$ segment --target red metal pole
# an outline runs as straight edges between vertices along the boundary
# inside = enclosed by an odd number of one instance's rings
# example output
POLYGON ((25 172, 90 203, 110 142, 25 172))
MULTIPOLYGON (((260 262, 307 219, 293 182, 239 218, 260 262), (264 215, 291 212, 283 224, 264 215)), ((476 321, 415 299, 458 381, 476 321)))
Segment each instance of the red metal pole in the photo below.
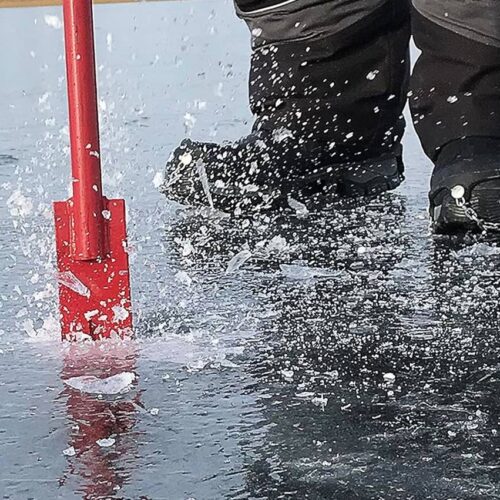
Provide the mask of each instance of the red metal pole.
POLYGON ((104 207, 102 190, 99 133, 93 28, 92 0, 63 0, 68 94, 69 108, 73 197, 71 201, 72 218, 73 224, 71 252, 75 260, 93 260, 104 257, 107 252, 103 211, 104 207))
POLYGON ((60 313, 62 337, 66 339, 78 338, 81 333, 94 339, 111 337, 114 333, 124 337, 132 334, 132 312, 126 225, 125 203, 124 199, 107 199, 102 192, 97 97, 93 32, 92 0, 63 0, 69 107, 73 197, 69 200, 56 202, 54 206, 60 313))

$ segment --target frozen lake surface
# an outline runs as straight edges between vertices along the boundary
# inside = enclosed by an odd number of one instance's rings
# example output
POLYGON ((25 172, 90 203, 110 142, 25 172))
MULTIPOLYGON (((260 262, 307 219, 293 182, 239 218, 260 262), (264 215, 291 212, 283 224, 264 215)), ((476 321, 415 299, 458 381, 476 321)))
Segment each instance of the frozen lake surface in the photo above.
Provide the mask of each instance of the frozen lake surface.
POLYGON ((234 18, 231 1, 193 1, 100 6, 95 8, 105 194, 127 198, 137 334, 136 341, 67 346, 58 341, 51 200, 67 198, 69 179, 63 50, 58 8, 3 10, 0 17, 0 216, 0 495, 6 499, 104 498, 149 499, 289 498, 332 499, 499 499, 500 483, 498 285, 500 252, 492 242, 468 243, 430 236, 426 211, 430 168, 411 130, 406 137, 407 180, 398 191, 364 203, 300 217, 292 213, 273 218, 231 220, 184 210, 167 202, 155 189, 167 155, 186 134, 203 139, 235 139, 250 129, 246 90, 249 44, 245 26, 234 18))

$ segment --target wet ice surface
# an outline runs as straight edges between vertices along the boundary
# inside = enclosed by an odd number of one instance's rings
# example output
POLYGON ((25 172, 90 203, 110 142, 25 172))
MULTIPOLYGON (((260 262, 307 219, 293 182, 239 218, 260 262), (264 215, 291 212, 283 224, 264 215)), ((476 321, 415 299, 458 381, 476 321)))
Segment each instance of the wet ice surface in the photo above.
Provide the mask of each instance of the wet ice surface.
POLYGON ((96 7, 97 33, 106 194, 126 197, 128 204, 137 341, 61 347, 57 339, 56 303, 57 277, 54 268, 50 201, 65 198, 69 184, 61 32, 54 17, 59 9, 5 10, 0 42, 12 50, 3 53, 0 105, 0 265, 3 269, 0 284, 0 490, 5 498, 482 498, 499 497, 498 395, 500 388, 498 317, 498 251, 490 241, 470 246, 429 236, 426 214, 426 190, 429 168, 412 134, 406 138, 407 181, 402 189, 362 205, 339 206, 320 214, 292 203, 291 211, 276 218, 226 219, 208 212, 184 211, 165 203, 154 187, 166 156, 187 132, 198 138, 235 138, 249 129, 245 97, 248 45, 245 28, 233 19, 229 2, 187 2, 96 7), (125 390, 106 390, 111 379, 125 390))

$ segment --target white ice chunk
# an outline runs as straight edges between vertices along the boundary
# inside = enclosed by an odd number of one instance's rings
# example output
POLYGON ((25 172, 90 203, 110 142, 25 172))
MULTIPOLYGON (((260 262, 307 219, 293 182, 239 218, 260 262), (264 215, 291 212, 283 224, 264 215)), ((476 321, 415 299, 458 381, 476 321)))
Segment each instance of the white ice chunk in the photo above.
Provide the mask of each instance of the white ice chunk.
POLYGON ((296 264, 281 264, 280 269, 284 276, 291 279, 305 280, 320 277, 329 277, 334 278, 338 277, 343 274, 342 272, 319 268, 309 267, 304 265, 296 264))
POLYGON ((208 178, 205 166, 202 160, 198 159, 196 163, 196 169, 201 181, 203 190, 207 198, 210 208, 214 210, 214 205, 208 181, 208 178))
POLYGON ((500 247, 490 245, 486 243, 476 243, 474 244, 456 252, 455 253, 456 258, 478 257, 486 257, 496 255, 500 255, 500 247))
POLYGON ((157 172, 154 177, 153 180, 153 186, 157 189, 161 187, 164 183, 165 182, 164 173, 162 172, 157 172))
POLYGON ((125 308, 121 306, 113 306, 112 309, 114 315, 113 320, 114 323, 124 321, 128 318, 130 314, 128 310, 125 308))
POLYGON ((294 377, 294 371, 290 369, 282 369, 280 373, 286 381, 292 381, 294 377))
POLYGON ((85 376, 75 377, 64 380, 64 383, 73 388, 82 392, 93 394, 115 395, 126 392, 129 390, 136 377, 135 373, 131 372, 124 372, 105 378, 100 378, 93 376, 85 376))
POLYGON ((27 319, 22 322, 22 327, 25 332, 31 337, 36 337, 37 333, 34 327, 33 321, 31 319, 27 319))
POLYGON ((184 154, 179 157, 180 162, 185 166, 187 166, 192 162, 193 158, 191 154, 192 153, 186 152, 184 154))
POLYGON ((395 382, 396 376, 392 373, 385 373, 383 376, 384 382, 387 384, 392 384, 395 382))
POLYGON ((296 392, 296 397, 303 399, 312 399, 315 395, 315 393, 310 391, 305 391, 297 393, 296 392))
POLYGON ((31 198, 26 197, 22 194, 20 190, 15 190, 12 194, 7 201, 7 205, 9 208, 11 215, 15 217, 26 217, 32 212, 33 208, 33 202, 31 198))
POLYGON ((197 121, 196 117, 189 113, 184 114, 184 124, 186 132, 187 133, 189 133, 194 127, 197 121))
POLYGON ((76 293, 87 298, 91 297, 90 296, 90 291, 85 284, 84 284, 70 271, 59 272, 57 280, 59 284, 65 286, 76 293))
POLYGON ((210 359, 206 358, 198 358, 200 359, 196 359, 192 360, 186 364, 186 368, 188 372, 197 372, 202 370, 210 364, 210 359))
POLYGON ((55 29, 61 29, 63 25, 61 20, 58 16, 46 14, 45 16, 44 14, 44 20, 47 25, 55 29))
POLYGON ((106 38, 107 51, 112 52, 112 48, 113 40, 112 33, 107 33, 106 38))
POLYGON ((283 141, 288 138, 292 138, 292 140, 294 136, 292 132, 292 131, 284 127, 280 127, 280 128, 274 130, 272 136, 272 137, 274 141, 279 143, 283 141))
POLYGON ((76 453, 75 448, 72 446, 71 446, 66 449, 62 451, 63 455, 70 457, 74 456, 76 453))
POLYGON ((176 281, 189 287, 192 283, 192 279, 188 274, 188 273, 182 270, 179 270, 175 275, 175 277, 176 281))
POLYGON ((242 250, 231 259, 228 264, 226 270, 226 274, 230 274, 235 272, 241 268, 245 262, 246 262, 252 257, 252 253, 248 250, 242 250))
POLYGON ((326 406, 327 406, 328 402, 328 398, 322 395, 315 397, 310 401, 316 406, 319 406, 323 411, 326 406))
POLYGON ((309 210, 307 209, 306 205, 299 201, 291 197, 288 197, 288 206, 294 210, 298 216, 305 216, 309 214, 309 210))
POLYGON ((183 257, 187 257, 192 254, 193 254, 195 250, 190 240, 188 239, 183 239, 177 238, 173 240, 180 246, 180 250, 181 254, 183 257))
POLYGON ((105 438, 96 441, 97 445, 103 448, 108 447, 110 447, 114 445, 116 441, 114 438, 105 438))
POLYGON ((84 316, 87 321, 90 321, 92 317, 97 316, 95 315, 99 314, 99 310, 95 309, 94 310, 86 311, 88 312, 84 313, 84 316))

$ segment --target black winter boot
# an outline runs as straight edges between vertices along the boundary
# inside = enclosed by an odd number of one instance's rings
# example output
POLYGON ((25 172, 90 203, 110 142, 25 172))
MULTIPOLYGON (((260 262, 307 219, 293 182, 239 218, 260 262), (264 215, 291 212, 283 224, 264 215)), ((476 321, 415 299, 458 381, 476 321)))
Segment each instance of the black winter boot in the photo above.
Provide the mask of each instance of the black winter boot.
POLYGON ((321 206, 337 196, 356 196, 375 195, 397 187, 403 179, 403 169, 400 150, 396 149, 374 158, 338 158, 334 146, 310 140, 296 139, 288 129, 278 129, 272 132, 262 131, 251 134, 235 143, 220 144, 194 142, 188 139, 174 152, 167 165, 167 178, 162 189, 168 198, 186 205, 207 206, 231 213, 258 211, 285 206, 292 199, 302 202, 309 208, 321 206))
POLYGON ((454 141, 444 147, 438 157, 431 181, 430 200, 430 214, 435 226, 436 232, 441 233, 490 230, 497 232, 500 228, 500 138, 471 137, 463 140, 454 141))

